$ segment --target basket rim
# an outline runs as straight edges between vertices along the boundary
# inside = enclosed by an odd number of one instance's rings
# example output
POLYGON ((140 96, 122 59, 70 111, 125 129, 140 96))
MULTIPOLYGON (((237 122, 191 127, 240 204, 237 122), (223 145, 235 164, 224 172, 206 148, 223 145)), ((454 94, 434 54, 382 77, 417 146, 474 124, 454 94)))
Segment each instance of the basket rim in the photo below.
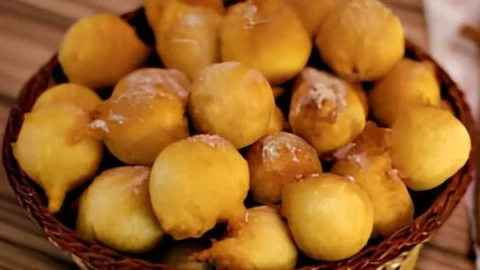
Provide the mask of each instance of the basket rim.
MULTIPOLYGON (((173 269, 169 266, 153 263, 124 255, 100 243, 90 243, 81 239, 74 230, 69 228, 56 219, 48 210, 33 187, 35 184, 21 169, 13 156, 11 143, 15 142, 24 114, 28 112, 36 98, 29 94, 34 89, 45 88, 53 83, 51 77, 54 67, 57 63, 57 54, 54 54, 27 82, 22 88, 16 103, 10 111, 4 134, 3 147, 3 162, 9 182, 13 189, 20 205, 26 209, 29 215, 43 230, 47 235, 50 241, 79 258, 95 269, 173 269)), ((433 62, 437 70, 438 81, 447 89, 447 94, 451 104, 455 107, 455 115, 466 127, 472 139, 472 149, 467 163, 452 177, 448 180, 444 190, 435 199, 430 207, 411 224, 373 245, 369 245, 359 253, 347 259, 336 262, 321 262, 317 265, 305 266, 300 269, 375 269, 397 257, 401 254, 409 251, 419 244, 428 239, 431 233, 441 226, 450 215, 465 193, 473 177, 476 139, 474 122, 470 108, 465 99, 464 94, 446 72, 432 57, 407 39, 406 48, 413 50, 419 59, 433 62)), ((143 11, 143 7, 122 15, 122 18, 128 21, 143 11)))

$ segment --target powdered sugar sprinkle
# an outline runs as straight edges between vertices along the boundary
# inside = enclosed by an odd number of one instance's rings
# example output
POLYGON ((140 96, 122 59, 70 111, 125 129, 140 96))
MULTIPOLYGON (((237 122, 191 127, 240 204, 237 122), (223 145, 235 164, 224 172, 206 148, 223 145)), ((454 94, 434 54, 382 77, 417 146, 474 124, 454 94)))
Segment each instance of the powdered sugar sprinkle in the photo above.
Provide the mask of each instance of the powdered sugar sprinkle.
POLYGON ((320 176, 320 174, 318 173, 313 173, 309 174, 295 174, 294 177, 296 180, 302 180, 308 178, 314 178, 320 176))
POLYGON ((356 153, 349 156, 348 159, 357 164, 362 168, 364 168, 368 166, 368 158, 366 154, 367 153, 362 152, 360 153, 356 153))
POLYGON ((122 124, 128 119, 123 116, 118 114, 113 113, 110 109, 109 114, 108 120, 116 122, 120 124, 122 124))
POLYGON ((141 190, 141 186, 144 181, 148 179, 150 174, 150 170, 146 169, 146 167, 137 166, 133 168, 140 169, 145 169, 142 173, 134 177, 126 186, 126 188, 130 190, 136 195, 140 194, 141 190))
POLYGON ((392 169, 394 168, 391 169, 387 171, 387 175, 391 178, 400 178, 399 173, 400 172, 396 169, 392 169))
POLYGON ((230 144, 228 141, 217 135, 201 134, 200 134, 188 138, 188 140, 196 142, 201 142, 209 146, 209 147, 216 148, 228 145, 230 144))
POLYGON ((332 104, 332 111, 338 112, 339 111, 347 106, 347 90, 344 82, 333 76, 323 72, 318 71, 309 67, 302 74, 309 88, 305 94, 300 99, 293 112, 298 114, 302 107, 310 104, 314 105, 316 109, 322 109, 327 101, 332 104))
POLYGON ((358 164, 361 168, 365 168, 368 164, 368 158, 366 153, 364 152, 355 151, 356 143, 348 143, 336 151, 333 155, 336 159, 345 159, 354 163, 358 164))
POLYGON ((280 148, 282 147, 286 148, 289 152, 291 156, 292 162, 299 162, 297 155, 297 153, 300 149, 295 145, 294 141, 294 137, 287 133, 281 133, 267 137, 266 136, 262 149, 262 158, 265 160, 274 161, 280 158, 280 148))
POLYGON ((262 148, 262 155, 264 159, 271 160, 275 160, 279 158, 280 156, 279 150, 278 148, 278 144, 276 141, 272 140, 265 143, 262 148))
POLYGON ((92 121, 89 125, 90 128, 95 129, 101 129, 107 133, 109 133, 110 132, 107 124, 104 120, 100 119, 99 119, 92 121))
POLYGON ((356 145, 355 143, 348 143, 337 150, 333 155, 336 159, 342 159, 346 158, 348 154, 356 145))
POLYGON ((347 104, 346 103, 346 93, 344 87, 335 81, 328 82, 330 83, 324 82, 317 82, 311 85, 311 87, 306 96, 304 100, 302 106, 313 101, 317 108, 321 109, 326 101, 329 101, 333 103, 340 109, 344 108, 347 104))
POLYGON ((243 28, 248 30, 251 29, 257 25, 262 24, 267 22, 269 21, 265 19, 261 20, 255 17, 257 17, 258 8, 252 4, 252 5, 248 7, 248 8, 244 14, 244 16, 243 16, 246 21, 245 27, 243 28))
POLYGON ((157 89, 156 85, 165 85, 174 90, 179 97, 183 98, 187 97, 189 93, 187 86, 182 84, 188 84, 188 81, 180 71, 173 69, 167 69, 169 70, 150 68, 152 69, 144 69, 131 74, 128 78, 129 89, 123 93, 118 98, 119 100, 124 98, 135 99, 141 98, 146 99, 152 99, 157 96, 170 97, 169 95, 166 95, 157 89))

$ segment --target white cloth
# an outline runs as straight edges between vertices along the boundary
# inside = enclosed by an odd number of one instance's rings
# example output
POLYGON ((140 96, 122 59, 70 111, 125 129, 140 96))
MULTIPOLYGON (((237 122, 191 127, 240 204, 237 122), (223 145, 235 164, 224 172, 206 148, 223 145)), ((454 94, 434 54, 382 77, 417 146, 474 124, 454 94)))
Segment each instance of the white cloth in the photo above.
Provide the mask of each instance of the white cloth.
MULTIPOLYGON (((467 101, 471 107, 474 118, 478 121, 479 113, 480 81, 479 54, 477 46, 471 41, 465 39, 459 33, 462 26, 466 24, 480 30, 480 0, 423 0, 425 14, 429 37, 430 53, 449 74, 452 78, 466 94, 467 101)), ((475 204, 475 191, 473 183, 470 186, 464 199, 468 209, 471 227, 476 228, 473 208, 475 204)), ((475 252, 477 256, 476 269, 480 270, 480 248, 475 244, 475 252)), ((475 229, 472 229, 472 239, 475 239, 475 229)))
POLYGON ((430 53, 447 72, 465 93, 475 119, 478 118, 480 79, 478 52, 476 45, 472 42, 462 37, 459 32, 463 24, 467 24, 480 29, 480 0, 423 0, 429 39, 430 53))

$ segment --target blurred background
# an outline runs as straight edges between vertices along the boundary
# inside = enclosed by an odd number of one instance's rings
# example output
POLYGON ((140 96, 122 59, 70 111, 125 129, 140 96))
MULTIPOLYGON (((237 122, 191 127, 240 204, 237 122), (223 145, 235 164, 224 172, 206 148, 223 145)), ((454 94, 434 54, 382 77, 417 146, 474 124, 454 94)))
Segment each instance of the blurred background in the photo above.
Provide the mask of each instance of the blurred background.
MULTIPOLYGON (((66 30, 76 19, 96 13, 106 12, 120 14, 142 5, 142 0, 112 0, 108 1, 86 0, 0 0, 0 132, 3 132, 9 110, 13 105, 21 87, 38 68, 49 59, 58 47, 66 30)), ((386 0, 384 1, 401 19, 409 39, 431 53, 452 75, 465 91, 475 112, 478 102, 478 59, 475 43, 462 37, 460 30, 465 24, 475 28, 480 17, 475 14, 479 1, 471 0, 386 0)), ((68 256, 48 242, 43 233, 27 216, 22 208, 18 205, 9 185, 2 167, 0 173, 0 269, 28 270, 33 269, 73 269, 74 265, 68 256)), ((474 191, 473 190, 457 208, 449 220, 422 249, 417 267, 424 270, 475 269, 475 258, 472 238, 471 221, 466 202, 470 205, 475 203, 474 191)))

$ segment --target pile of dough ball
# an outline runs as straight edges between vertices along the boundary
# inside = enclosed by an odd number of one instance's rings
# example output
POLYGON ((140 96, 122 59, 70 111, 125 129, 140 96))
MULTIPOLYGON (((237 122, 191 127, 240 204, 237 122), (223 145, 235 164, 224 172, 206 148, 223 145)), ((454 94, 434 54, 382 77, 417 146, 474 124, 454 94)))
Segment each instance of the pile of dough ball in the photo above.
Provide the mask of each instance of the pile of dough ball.
POLYGON ((145 12, 156 42, 151 48, 138 37, 134 28, 117 16, 104 14, 84 18, 74 24, 64 38, 57 58, 69 82, 46 89, 26 115, 17 140, 11 147, 22 170, 44 189, 50 213, 72 210, 63 203, 70 190, 87 186, 79 199, 76 229, 84 240, 102 243, 127 254, 152 251, 166 235, 174 240, 162 257, 163 262, 182 269, 207 269, 211 263, 219 269, 295 269, 300 253, 319 261, 335 261, 349 258, 363 249, 371 238, 386 237, 411 224, 416 214, 409 190, 424 191, 438 187, 457 172, 468 160, 472 142, 466 129, 442 99, 434 63, 405 57, 404 32, 398 18, 378 0, 249 0, 225 6, 222 0, 145 0, 145 12), (220 222, 227 225, 227 232, 211 243, 203 238, 213 230, 221 230, 220 222), (101 165, 105 151, 116 158, 118 166, 109 169, 101 165), (146 67, 145 63, 150 54, 158 54, 164 66, 146 67), (317 51, 329 70, 311 63, 312 48, 317 51), (108 97, 102 101, 97 91, 108 97))

